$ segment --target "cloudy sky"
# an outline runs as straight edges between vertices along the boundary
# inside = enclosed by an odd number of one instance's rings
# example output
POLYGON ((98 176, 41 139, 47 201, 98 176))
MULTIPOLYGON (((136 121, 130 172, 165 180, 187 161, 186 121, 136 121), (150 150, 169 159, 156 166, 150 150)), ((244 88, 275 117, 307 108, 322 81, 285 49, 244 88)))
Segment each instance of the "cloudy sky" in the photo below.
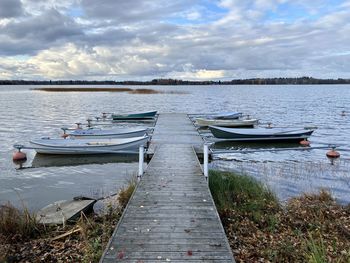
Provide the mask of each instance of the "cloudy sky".
POLYGON ((229 79, 259 77, 280 77, 311 76, 321 78, 350 78, 350 0, 173 0, 169 1, 161 0, 0 0, 0 79, 46 79, 149 80, 155 78, 172 78, 198 80, 213 79, 229 79))

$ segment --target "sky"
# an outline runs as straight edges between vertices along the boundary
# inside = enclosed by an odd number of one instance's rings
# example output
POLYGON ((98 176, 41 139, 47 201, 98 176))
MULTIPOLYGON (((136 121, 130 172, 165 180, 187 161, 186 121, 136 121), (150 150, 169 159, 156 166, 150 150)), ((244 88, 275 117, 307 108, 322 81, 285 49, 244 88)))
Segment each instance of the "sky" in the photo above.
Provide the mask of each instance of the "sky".
POLYGON ((192 80, 225 80, 247 78, 312 76, 318 78, 350 78, 350 0, 170 0, 0 0, 0 79, 51 80, 151 80, 157 78, 168 78, 192 80))

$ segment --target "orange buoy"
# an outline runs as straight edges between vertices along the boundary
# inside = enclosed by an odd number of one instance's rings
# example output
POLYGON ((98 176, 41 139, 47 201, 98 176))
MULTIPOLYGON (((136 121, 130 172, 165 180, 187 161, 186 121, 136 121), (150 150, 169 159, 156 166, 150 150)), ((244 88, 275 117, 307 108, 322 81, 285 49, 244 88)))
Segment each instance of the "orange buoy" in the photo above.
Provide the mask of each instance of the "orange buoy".
POLYGON ((23 152, 21 152, 20 150, 16 152, 13 154, 13 161, 25 161, 27 158, 26 154, 23 152))
POLYGON ((300 140, 300 144, 303 146, 310 146, 310 142, 306 139, 305 139, 301 141, 300 140))
POLYGON ((332 149, 326 153, 326 156, 329 158, 333 159, 338 158, 340 157, 340 153, 336 151, 335 152, 335 147, 332 147, 332 149))

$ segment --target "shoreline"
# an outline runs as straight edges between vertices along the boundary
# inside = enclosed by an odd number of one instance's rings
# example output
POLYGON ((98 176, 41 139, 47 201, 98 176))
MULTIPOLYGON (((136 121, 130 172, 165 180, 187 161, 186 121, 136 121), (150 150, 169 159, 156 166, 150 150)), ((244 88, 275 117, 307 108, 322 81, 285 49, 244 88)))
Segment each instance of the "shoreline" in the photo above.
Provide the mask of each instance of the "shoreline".
MULTIPOLYGON (((348 262, 350 258, 350 245, 347 241, 350 237, 350 204, 344 206, 338 205, 328 192, 322 191, 318 194, 305 194, 292 198, 283 206, 271 191, 252 177, 214 170, 210 170, 210 189, 235 258, 237 262, 305 262, 316 257, 321 260, 314 262, 348 262)), ((84 216, 74 225, 63 228, 45 228, 31 238, 26 237, 22 238, 17 234, 12 234, 12 239, 5 238, 0 246, 0 251, 4 256, 0 260, 17 260, 21 262, 35 258, 49 260, 55 259, 66 260, 89 260, 89 262, 98 262, 113 231, 134 189, 129 186, 121 190, 118 200, 119 206, 107 204, 104 215, 89 217, 84 216), (58 235, 63 233, 63 236, 55 240, 58 235)))
POLYGON ((289 199, 286 204, 282 205, 268 188, 252 177, 226 172, 210 170, 210 188, 233 253, 237 262, 308 262, 315 257, 321 260, 311 262, 350 262, 350 245, 348 241, 350 237, 350 204, 344 206, 338 205, 329 192, 322 190, 317 194, 305 194, 289 199))

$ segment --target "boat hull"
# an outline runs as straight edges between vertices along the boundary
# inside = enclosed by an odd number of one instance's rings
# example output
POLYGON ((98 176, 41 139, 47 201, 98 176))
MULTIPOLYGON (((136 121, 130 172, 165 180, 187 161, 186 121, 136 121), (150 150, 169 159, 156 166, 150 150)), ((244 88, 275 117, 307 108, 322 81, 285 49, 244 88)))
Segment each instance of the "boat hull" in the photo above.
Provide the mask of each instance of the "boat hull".
POLYGON ((218 119, 211 119, 197 118, 195 124, 202 127, 213 126, 213 125, 223 127, 253 127, 258 124, 258 120, 256 119, 241 120, 237 119, 230 120, 218 119))
POLYGON ((212 133, 216 138, 228 140, 233 141, 258 142, 297 142, 307 138, 312 134, 314 130, 302 130, 291 132, 282 132, 270 133, 266 132, 261 134, 253 133, 254 132, 248 133, 244 133, 244 131, 241 132, 236 129, 231 129, 212 126, 209 126, 209 128, 212 133))
POLYGON ((130 114, 112 114, 112 119, 115 120, 137 120, 148 119, 152 119, 156 116, 157 112, 158 111, 153 111, 149 112, 138 113, 130 114))
POLYGON ((149 138, 147 135, 143 137, 138 137, 131 139, 110 139, 86 140, 82 139, 78 140, 70 139, 43 139, 30 141, 33 148, 37 153, 44 154, 59 154, 68 155, 91 154, 104 154, 108 153, 129 152, 136 152, 140 145, 146 145, 149 138))
POLYGON ((80 130, 68 131, 67 134, 68 134, 70 138, 79 139, 88 139, 119 138, 125 138, 140 137, 146 134, 148 130, 146 129, 132 129, 134 130, 129 129, 117 131, 109 130, 98 130, 91 129, 87 130, 80 130))

